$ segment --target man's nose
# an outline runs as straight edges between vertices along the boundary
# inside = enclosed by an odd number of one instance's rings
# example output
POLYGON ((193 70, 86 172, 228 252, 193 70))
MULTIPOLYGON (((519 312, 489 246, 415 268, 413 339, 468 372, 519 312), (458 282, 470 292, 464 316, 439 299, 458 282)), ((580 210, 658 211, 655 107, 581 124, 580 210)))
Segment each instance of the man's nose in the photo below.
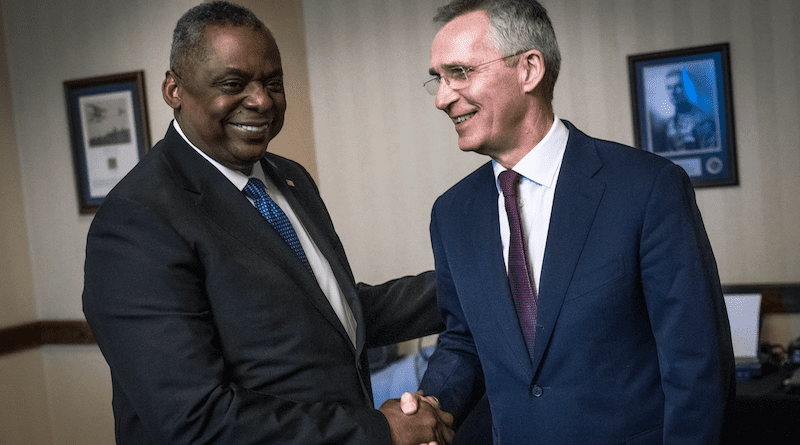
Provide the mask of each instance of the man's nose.
POLYGON ((265 86, 259 82, 250 82, 247 86, 245 92, 246 95, 243 105, 249 108, 262 112, 267 110, 272 106, 273 100, 265 86))
POLYGON ((438 88, 435 100, 435 105, 439 110, 444 110, 449 107, 452 103, 456 101, 458 97, 458 93, 450 87, 450 86, 443 77, 439 82, 439 88, 438 88))

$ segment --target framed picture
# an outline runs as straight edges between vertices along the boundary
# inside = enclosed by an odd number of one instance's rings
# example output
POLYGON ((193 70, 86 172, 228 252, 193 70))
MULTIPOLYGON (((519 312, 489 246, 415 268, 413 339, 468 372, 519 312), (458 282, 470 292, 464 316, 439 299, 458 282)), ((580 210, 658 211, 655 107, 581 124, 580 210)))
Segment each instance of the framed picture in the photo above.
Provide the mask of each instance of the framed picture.
POLYGON ((64 85, 73 154, 77 179, 80 213, 93 213, 102 202, 107 193, 131 170, 150 147, 150 135, 144 91, 144 71, 137 71, 106 76, 66 81, 64 85))
POLYGON ((633 115, 635 144, 638 148, 658 154, 681 166, 690 176, 695 187, 738 185, 736 160, 729 52, 728 43, 643 54, 628 56, 633 115))

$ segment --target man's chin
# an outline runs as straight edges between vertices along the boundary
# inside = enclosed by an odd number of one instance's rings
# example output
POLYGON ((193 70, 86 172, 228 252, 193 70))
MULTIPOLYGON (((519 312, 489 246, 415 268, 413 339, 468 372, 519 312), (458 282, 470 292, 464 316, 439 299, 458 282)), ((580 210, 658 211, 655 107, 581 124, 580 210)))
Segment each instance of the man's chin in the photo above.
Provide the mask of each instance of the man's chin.
POLYGON ((459 140, 459 149, 464 152, 473 152, 482 154, 481 147, 479 144, 470 143, 466 141, 463 141, 459 140))
POLYGON ((264 148, 258 151, 253 151, 251 152, 252 154, 249 159, 252 163, 256 163, 257 162, 264 157, 268 150, 265 146, 264 148))
POLYGON ((256 140, 243 141, 242 143, 238 144, 240 153, 250 155, 250 156, 259 158, 263 156, 268 150, 268 146, 269 140, 265 138, 264 139, 256 140))

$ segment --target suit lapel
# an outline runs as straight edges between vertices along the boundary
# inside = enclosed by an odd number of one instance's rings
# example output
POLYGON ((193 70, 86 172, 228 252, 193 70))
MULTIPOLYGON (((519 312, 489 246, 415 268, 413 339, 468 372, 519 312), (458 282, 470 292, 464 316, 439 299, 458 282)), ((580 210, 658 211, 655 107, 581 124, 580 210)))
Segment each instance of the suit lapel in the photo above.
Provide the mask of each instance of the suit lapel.
MULTIPOLYGON (((358 357, 365 342, 365 331, 362 320, 362 313, 356 290, 353 286, 353 278, 348 267, 341 261, 334 250, 330 234, 325 233, 320 227, 319 221, 323 218, 309 212, 324 211, 316 208, 311 204, 318 199, 317 192, 300 186, 305 182, 305 178, 289 178, 268 159, 262 159, 262 167, 265 173, 279 189, 286 199, 297 217, 322 254, 329 263, 345 298, 357 323, 356 342, 356 357, 358 357), (307 199, 302 195, 306 193, 314 193, 313 199, 307 199)), ((350 339, 340 320, 333 310, 324 294, 320 292, 311 294, 314 303, 343 336, 350 339)), ((320 290, 315 281, 315 287, 320 290)))
POLYGON ((457 281, 465 283, 463 290, 459 288, 459 295, 470 296, 475 299, 469 305, 475 313, 471 316, 487 320, 486 332, 500 332, 492 335, 491 341, 499 347, 502 343, 509 351, 508 356, 513 357, 519 371, 529 379, 534 375, 530 359, 511 294, 506 268, 503 256, 498 214, 498 195, 490 162, 478 171, 477 186, 471 195, 464 199, 464 213, 454 218, 461 227, 454 234, 464 252, 454 252, 456 257, 469 258, 468 267, 460 273, 464 275, 457 281))
POLYGON ((534 370, 538 368, 547 347, 583 248, 587 238, 604 190, 604 184, 591 178, 603 166, 590 138, 565 121, 570 132, 568 141, 556 187, 539 286, 539 317, 537 323, 541 329, 537 334, 535 350, 532 359, 534 370))
MULTIPOLYGON (((317 282, 307 271, 295 254, 255 207, 251 205, 243 194, 220 172, 192 149, 170 125, 166 136, 164 154, 187 190, 196 196, 195 203, 199 210, 213 223, 232 237, 266 261, 279 265, 301 290, 300 294, 310 299, 319 311, 343 336, 348 337, 339 320, 317 282)), ((285 179, 278 179, 272 175, 273 181, 280 186, 282 191, 324 254, 330 258, 323 248, 328 248, 327 243, 318 241, 328 239, 318 235, 317 229, 302 209, 303 208, 286 186, 285 179)), ((275 172, 271 166, 265 171, 275 172)))

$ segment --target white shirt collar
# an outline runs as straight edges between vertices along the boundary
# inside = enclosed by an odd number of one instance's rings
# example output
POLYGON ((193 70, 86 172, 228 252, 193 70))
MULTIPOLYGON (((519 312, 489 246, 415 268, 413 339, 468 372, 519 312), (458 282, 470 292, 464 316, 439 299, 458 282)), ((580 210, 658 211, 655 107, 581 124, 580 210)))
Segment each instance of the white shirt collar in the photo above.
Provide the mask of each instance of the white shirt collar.
MULTIPOLYGON (((553 124, 548 132, 542 140, 511 169, 531 181, 548 188, 554 187, 561 162, 566 147, 569 131, 559 118, 555 115, 553 124)), ((499 174, 507 169, 493 160, 492 164, 496 181, 499 174)), ((498 192, 502 194, 498 183, 498 192)))
MULTIPOLYGON (((244 189, 250 177, 239 171, 226 167, 212 158, 202 151, 189 140, 183 132, 177 120, 173 120, 173 126, 182 138, 196 151, 216 168, 241 191, 244 189)), ((269 186, 265 181, 265 176, 261 167, 260 162, 255 162, 251 175, 259 178, 263 181, 268 188, 269 186)))

